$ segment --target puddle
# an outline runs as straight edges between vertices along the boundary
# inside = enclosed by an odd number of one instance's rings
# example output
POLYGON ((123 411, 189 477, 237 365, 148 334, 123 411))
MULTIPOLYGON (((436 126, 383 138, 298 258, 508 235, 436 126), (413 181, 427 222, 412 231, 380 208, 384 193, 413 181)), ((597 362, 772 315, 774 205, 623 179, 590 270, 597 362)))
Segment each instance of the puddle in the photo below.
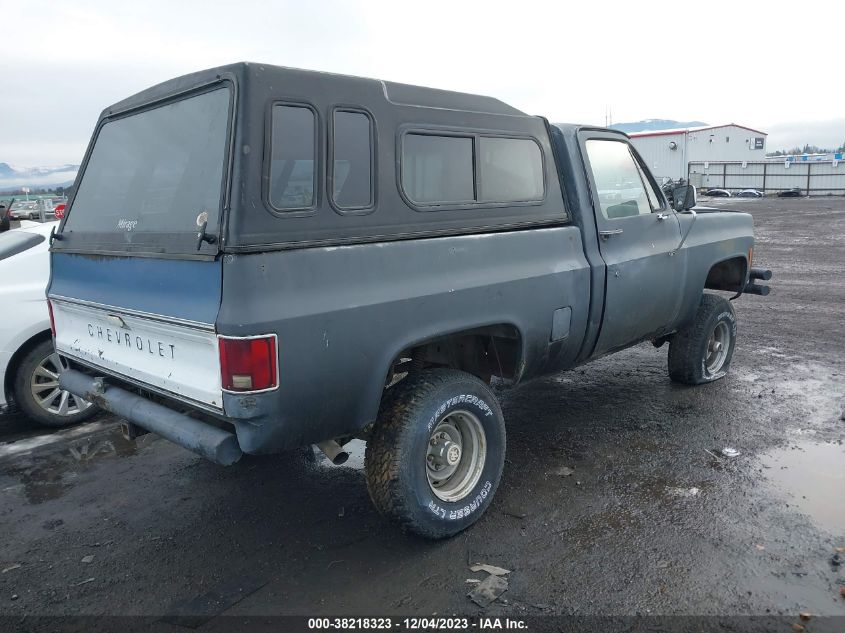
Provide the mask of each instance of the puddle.
POLYGON ((845 505, 842 501, 845 496, 845 446, 840 444, 805 442, 774 451, 762 457, 763 472, 771 484, 802 512, 810 516, 818 526, 837 535, 845 534, 845 505))
POLYGON ((5 446, 6 454, 17 455, 17 459, 0 467, 0 473, 14 479, 20 483, 3 488, 0 493, 22 493, 31 504, 38 504, 58 498, 74 486, 79 475, 89 471, 99 460, 132 455, 138 451, 137 442, 130 442, 123 438, 118 427, 114 427, 107 433, 101 433, 74 440, 75 433, 56 433, 59 439, 41 436, 5 446), (36 448, 41 448, 58 441, 65 441, 66 445, 60 450, 32 452, 36 448))
POLYGON ((55 430, 39 430, 34 434, 30 432, 26 436, 8 441, 0 442, 0 458, 15 456, 31 453, 37 449, 51 445, 70 441, 74 439, 88 436, 109 428, 114 425, 106 422, 95 421, 65 429, 55 430))

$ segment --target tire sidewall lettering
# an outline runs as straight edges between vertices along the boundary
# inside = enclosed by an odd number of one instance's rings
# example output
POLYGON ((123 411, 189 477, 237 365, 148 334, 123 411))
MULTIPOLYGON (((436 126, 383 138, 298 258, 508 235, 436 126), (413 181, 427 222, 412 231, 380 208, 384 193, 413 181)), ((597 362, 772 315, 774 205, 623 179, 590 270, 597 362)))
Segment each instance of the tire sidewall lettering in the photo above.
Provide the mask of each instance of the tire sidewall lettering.
POLYGON ((472 394, 460 394, 462 395, 452 397, 444 401, 430 418, 427 427, 428 432, 431 433, 439 420, 443 417, 447 410, 461 404, 465 404, 477 407, 482 411, 483 417, 493 417, 493 411, 484 399, 472 394))
POLYGON ((489 495, 492 488, 492 483, 488 478, 484 483, 481 489, 470 502, 455 510, 447 510, 441 506, 434 500, 429 501, 428 508, 437 518, 453 521, 469 517, 483 506, 483 503, 489 495))

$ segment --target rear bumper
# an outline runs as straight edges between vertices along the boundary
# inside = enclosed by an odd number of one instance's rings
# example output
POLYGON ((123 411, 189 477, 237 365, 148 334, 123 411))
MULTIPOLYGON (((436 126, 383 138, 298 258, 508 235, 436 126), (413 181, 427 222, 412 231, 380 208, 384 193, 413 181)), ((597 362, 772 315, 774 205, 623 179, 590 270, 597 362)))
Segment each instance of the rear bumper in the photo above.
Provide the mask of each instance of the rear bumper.
POLYGON ((103 378, 95 378, 75 370, 68 370, 61 374, 59 380, 60 387, 113 413, 146 430, 161 436, 220 465, 231 465, 242 457, 243 451, 235 434, 203 422, 108 383, 103 378))

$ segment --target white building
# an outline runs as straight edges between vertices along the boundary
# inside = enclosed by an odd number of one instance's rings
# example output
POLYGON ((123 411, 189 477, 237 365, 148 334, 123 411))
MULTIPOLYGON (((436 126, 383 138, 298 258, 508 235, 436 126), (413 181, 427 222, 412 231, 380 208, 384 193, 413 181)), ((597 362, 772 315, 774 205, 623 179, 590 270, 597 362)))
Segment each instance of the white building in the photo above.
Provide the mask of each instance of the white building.
POLYGON ((634 145, 654 175, 659 185, 662 178, 666 177, 676 180, 680 178, 696 180, 689 175, 689 162, 701 162, 699 163, 734 161, 742 162, 761 161, 766 159, 766 133, 736 124, 632 133, 629 135, 634 145))

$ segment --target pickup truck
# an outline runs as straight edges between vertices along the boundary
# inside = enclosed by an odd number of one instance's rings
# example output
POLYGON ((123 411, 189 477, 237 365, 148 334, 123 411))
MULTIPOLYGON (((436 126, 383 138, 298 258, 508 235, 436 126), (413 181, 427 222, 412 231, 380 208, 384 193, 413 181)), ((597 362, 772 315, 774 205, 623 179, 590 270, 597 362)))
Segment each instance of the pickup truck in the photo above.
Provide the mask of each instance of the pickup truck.
POLYGON ((286 453, 316 443, 333 462, 345 459, 344 445, 354 438, 366 440, 365 467, 367 486, 377 508, 409 531, 432 539, 453 536, 479 519, 496 493, 505 460, 505 420, 491 384, 504 387, 571 368, 644 341, 668 345, 668 378, 692 386, 725 376, 736 341, 736 317, 727 297, 711 292, 766 294, 769 272, 752 268, 753 224, 747 213, 694 212, 695 189, 679 186, 670 205, 625 133, 585 125, 553 125, 492 98, 381 81, 241 62, 175 78, 103 110, 80 169, 78 184, 51 244, 52 276, 48 291, 56 349, 70 364, 60 377, 61 387, 118 415, 130 437, 151 431, 224 466, 247 454, 286 453))

